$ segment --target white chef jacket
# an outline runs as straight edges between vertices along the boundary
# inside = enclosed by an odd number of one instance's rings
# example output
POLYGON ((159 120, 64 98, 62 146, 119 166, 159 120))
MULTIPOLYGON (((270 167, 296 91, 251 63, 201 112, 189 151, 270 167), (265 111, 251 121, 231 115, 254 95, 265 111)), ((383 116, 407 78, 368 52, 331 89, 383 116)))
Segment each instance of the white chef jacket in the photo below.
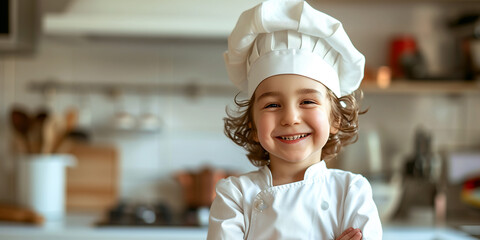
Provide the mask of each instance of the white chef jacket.
POLYGON ((309 167, 305 172, 304 180, 283 185, 273 186, 272 176, 269 168, 265 166, 256 171, 237 177, 230 177, 219 181, 216 187, 217 195, 211 207, 207 239, 314 239, 319 240, 336 239, 344 231, 350 227, 360 228, 363 234, 363 239, 370 240, 382 240, 382 228, 377 209, 372 197, 372 190, 370 184, 363 176, 349 172, 335 169, 328 169, 324 160, 309 167))

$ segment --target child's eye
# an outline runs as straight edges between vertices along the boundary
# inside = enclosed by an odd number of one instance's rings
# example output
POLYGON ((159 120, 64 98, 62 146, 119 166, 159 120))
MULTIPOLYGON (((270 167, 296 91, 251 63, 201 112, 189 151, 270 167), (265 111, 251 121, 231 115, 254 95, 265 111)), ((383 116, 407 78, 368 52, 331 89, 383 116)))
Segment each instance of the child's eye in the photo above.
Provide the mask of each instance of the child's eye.
POLYGON ((280 106, 279 104, 271 103, 273 104, 269 104, 264 107, 266 108, 276 108, 280 106))
POLYGON ((305 100, 301 102, 302 105, 307 104, 315 104, 316 102, 312 100, 305 100))

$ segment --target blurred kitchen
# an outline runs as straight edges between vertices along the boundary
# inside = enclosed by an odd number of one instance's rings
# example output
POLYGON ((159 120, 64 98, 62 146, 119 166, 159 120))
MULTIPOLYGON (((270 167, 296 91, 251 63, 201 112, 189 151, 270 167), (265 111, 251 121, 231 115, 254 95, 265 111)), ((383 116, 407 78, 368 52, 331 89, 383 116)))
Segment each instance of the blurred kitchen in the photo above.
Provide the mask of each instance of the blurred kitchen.
MULTIPOLYGON (((233 106, 233 97, 237 92, 228 81, 222 55, 226 48, 226 39, 241 11, 256 4, 261 0, 224 1, 154 0, 131 1, 125 0, 6 0, 0 4, 0 217, 0 239, 205 239, 208 220, 208 207, 214 195, 214 183, 221 178, 254 170, 241 149, 223 135, 223 120, 226 105, 233 106), (34 165, 45 157, 52 165, 34 165)), ((345 150, 330 166, 364 174, 370 180, 385 230, 385 239, 475 239, 480 233, 480 0, 422 0, 418 1, 384 0, 310 0, 312 5, 340 20, 357 48, 366 56, 367 64, 362 88, 364 95, 363 106, 370 111, 361 117, 359 141, 345 150)))

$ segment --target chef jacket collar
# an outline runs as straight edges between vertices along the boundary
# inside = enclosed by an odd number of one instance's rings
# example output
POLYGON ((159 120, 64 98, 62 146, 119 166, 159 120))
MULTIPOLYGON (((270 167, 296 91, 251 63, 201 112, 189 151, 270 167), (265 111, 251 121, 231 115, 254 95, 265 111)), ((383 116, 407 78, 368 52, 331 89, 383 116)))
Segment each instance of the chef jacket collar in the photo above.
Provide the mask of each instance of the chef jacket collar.
MULTIPOLYGON (((304 175, 304 179, 301 181, 310 181, 318 179, 326 173, 327 168, 326 164, 324 160, 314 164, 307 168, 304 175)), ((271 172, 268 166, 265 166, 260 170, 264 173, 266 181, 267 186, 272 187, 273 185, 273 177, 271 172)))

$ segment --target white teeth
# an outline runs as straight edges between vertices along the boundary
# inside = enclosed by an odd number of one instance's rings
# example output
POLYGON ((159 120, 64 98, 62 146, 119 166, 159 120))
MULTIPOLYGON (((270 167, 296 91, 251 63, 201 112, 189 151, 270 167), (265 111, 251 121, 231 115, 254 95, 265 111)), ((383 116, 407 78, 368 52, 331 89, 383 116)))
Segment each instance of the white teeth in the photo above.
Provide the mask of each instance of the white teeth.
POLYGON ((284 136, 279 137, 284 140, 296 140, 307 136, 307 134, 300 134, 302 135, 289 136, 286 137, 284 136))

